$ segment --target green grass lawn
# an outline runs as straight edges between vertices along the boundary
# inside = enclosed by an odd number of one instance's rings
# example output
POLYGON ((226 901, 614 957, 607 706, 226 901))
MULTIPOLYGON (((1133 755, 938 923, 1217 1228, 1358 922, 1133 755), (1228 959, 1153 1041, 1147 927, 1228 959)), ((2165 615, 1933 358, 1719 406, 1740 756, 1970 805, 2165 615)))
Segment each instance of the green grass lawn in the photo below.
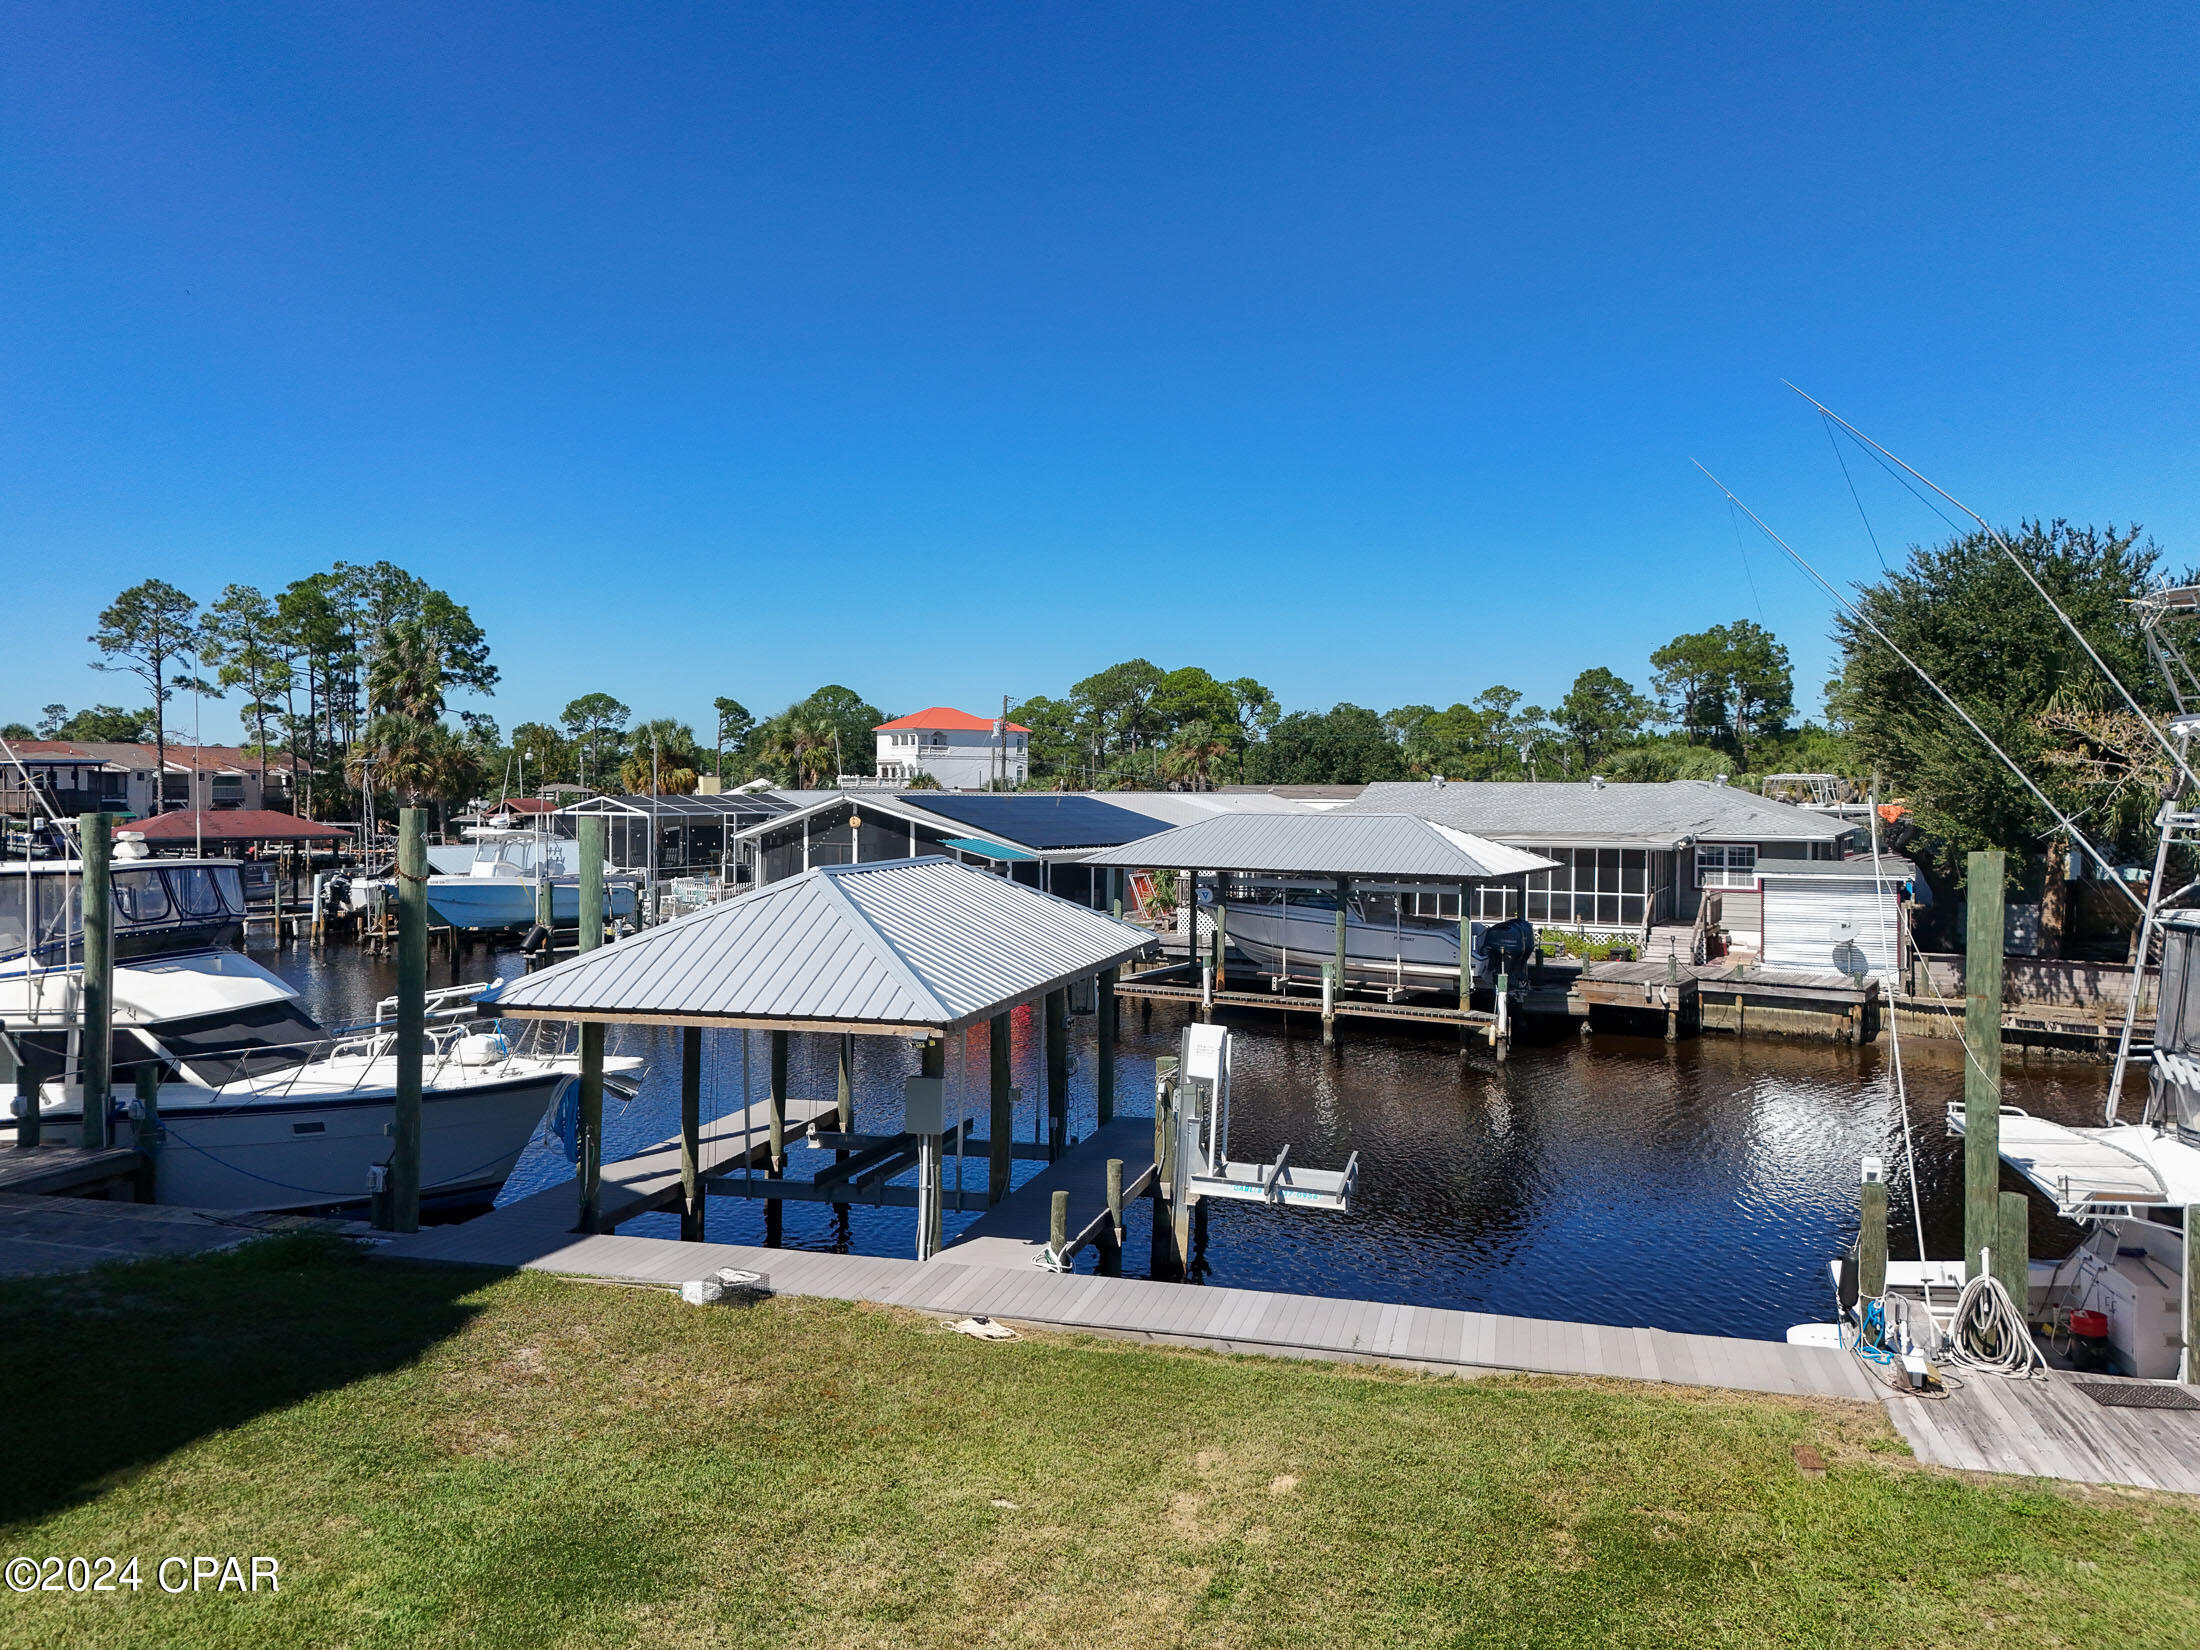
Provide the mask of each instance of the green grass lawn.
POLYGON ((1916 1467, 1873 1407, 1545 1379, 1444 1380, 1340 1366, 1156 1351, 1052 1336, 986 1345, 890 1310, 793 1300, 699 1309, 659 1292, 368 1261, 327 1239, 274 1239, 228 1255, 0 1287, 10 1420, 0 1458, 0 1555, 140 1555, 149 1580, 139 1594, 5 1596, 6 1644, 99 1646, 742 1645, 2191 1645, 2200 1639, 2200 1501, 1965 1478, 1916 1467), (164 1554, 279 1558, 281 1592, 163 1597, 149 1567, 164 1554), (1816 1449, 1827 1471, 1801 1471, 1796 1446, 1816 1449))

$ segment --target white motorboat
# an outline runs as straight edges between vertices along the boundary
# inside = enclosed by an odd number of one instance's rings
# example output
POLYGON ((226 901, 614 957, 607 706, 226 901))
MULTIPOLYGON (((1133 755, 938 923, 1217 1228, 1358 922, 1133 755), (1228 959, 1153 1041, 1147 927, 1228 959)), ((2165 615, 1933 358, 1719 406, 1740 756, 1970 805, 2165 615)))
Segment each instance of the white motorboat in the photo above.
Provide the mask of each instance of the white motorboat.
MULTIPOLYGON (((1405 915, 1397 891, 1355 890, 1345 906, 1346 984, 1400 991, 1431 990, 1457 984, 1460 967, 1460 925, 1456 919, 1441 920, 1405 915)), ((1337 897, 1333 891, 1262 878, 1240 877, 1221 909, 1226 938, 1266 973, 1284 977, 1318 979, 1335 958, 1337 897)), ((1525 924, 1494 924, 1471 923, 1475 982, 1488 985, 1495 975, 1488 941, 1493 928, 1500 931, 1500 954, 1515 928, 1526 932, 1513 948, 1521 955, 1534 938, 1525 924)), ((1209 890, 1201 889, 1202 917, 1210 917, 1213 909, 1209 890)))
MULTIPOLYGON (((394 1000, 385 1000, 374 1023, 331 1033, 312 1020, 289 985, 238 951, 206 947, 199 938, 211 915, 180 921, 176 906, 212 887, 224 913, 241 920, 242 896, 235 865, 217 861, 140 861, 115 867, 116 949, 113 1001, 113 1087, 118 1113, 131 1114, 138 1070, 158 1069, 156 1152, 156 1196, 163 1203, 240 1210, 326 1209, 366 1203, 375 1171, 390 1159, 396 1080, 394 1000)), ((560 1044, 507 1037, 499 1026, 473 1018, 478 985, 452 988, 433 996, 423 1073, 422 1196, 427 1203, 479 1202, 494 1196, 546 1113, 578 1078, 578 1055, 560 1044)), ((74 861, 0 867, 0 1021, 12 1054, 30 1073, 42 1139, 73 1144, 82 1131, 81 995, 80 875, 74 861)), ((642 1062, 613 1056, 605 1070, 617 1082, 632 1083, 642 1062)), ((4 1133, 11 1145, 28 1111, 20 1094, 4 1133)), ((134 1115, 115 1134, 129 1141, 134 1115)))
MULTIPOLYGON (((472 830, 473 848, 463 870, 430 875, 425 894, 435 920, 464 931, 525 929, 536 921, 540 885, 548 883, 555 927, 579 922, 578 843, 532 830, 485 826, 472 830)), ((634 874, 606 870, 605 897, 607 912, 614 919, 632 919, 636 912, 641 879, 634 874)))

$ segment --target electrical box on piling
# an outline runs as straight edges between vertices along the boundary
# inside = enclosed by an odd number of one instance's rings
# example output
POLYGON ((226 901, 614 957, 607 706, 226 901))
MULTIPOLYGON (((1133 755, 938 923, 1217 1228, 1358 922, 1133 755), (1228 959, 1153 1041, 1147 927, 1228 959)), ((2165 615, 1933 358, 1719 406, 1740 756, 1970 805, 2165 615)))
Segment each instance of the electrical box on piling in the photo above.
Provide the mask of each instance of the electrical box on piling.
POLYGON ((1229 1031, 1221 1025, 1196 1023, 1187 1026, 1182 1038, 1176 1091, 1177 1171, 1184 1200, 1195 1203, 1205 1197, 1268 1203, 1291 1208, 1349 1212, 1356 1185, 1358 1153, 1354 1152, 1341 1172, 1293 1166, 1287 1144, 1272 1163, 1239 1163, 1228 1158, 1231 1070, 1229 1031))

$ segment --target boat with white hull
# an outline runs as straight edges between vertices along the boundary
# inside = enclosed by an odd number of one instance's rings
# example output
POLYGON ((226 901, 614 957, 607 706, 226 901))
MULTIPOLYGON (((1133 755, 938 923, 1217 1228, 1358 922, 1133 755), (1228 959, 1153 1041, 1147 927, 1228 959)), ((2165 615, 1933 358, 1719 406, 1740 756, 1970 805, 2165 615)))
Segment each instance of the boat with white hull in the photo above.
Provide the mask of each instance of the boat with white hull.
MULTIPOLYGON (((334 1209, 366 1203, 380 1168, 390 1160, 396 1099, 395 1000, 385 1000, 375 1022, 332 1033, 312 1020, 293 987, 236 950, 158 951, 160 919, 133 918, 155 910, 149 894, 126 906, 118 891, 116 950, 134 953, 116 962, 112 997, 115 1138, 127 1142, 141 1125, 141 1144, 153 1150, 157 1201, 236 1210, 334 1209), (140 1068, 159 1071, 155 1120, 133 1116, 140 1068)), ((482 985, 458 986, 431 996, 422 1095, 422 1198, 430 1204, 485 1201, 494 1194, 562 1092, 578 1081, 578 1055, 549 1026, 510 1039, 494 1024, 472 1018, 482 985)), ((12 1055, 30 1072, 40 1134, 48 1142, 73 1144, 82 1135, 80 935, 70 935, 65 919, 81 889, 72 865, 13 866, 0 875, 0 939, 7 938, 11 896, 33 925, 17 929, 14 956, 0 956, 0 1018, 12 1055), (35 921, 50 905, 55 921, 48 929, 35 921), (21 946, 23 933, 51 943, 21 946)), ((635 1082, 641 1062, 620 1056, 606 1059, 607 1079, 621 1087, 635 1082)), ((11 1146, 28 1111, 22 1094, 0 1135, 11 1146)), ((131 875, 201 868, 131 864, 131 875)))
MULTIPOLYGON (((579 844, 525 830, 486 827, 475 830, 473 856, 462 872, 431 874, 426 885, 427 902, 436 921, 463 931, 526 929, 537 920, 539 885, 549 884, 554 926, 578 925, 580 906, 578 870, 567 869, 579 844)), ((638 907, 639 878, 607 870, 604 883, 606 910, 613 919, 632 919, 638 907)))
MULTIPOLYGON (((1460 967, 1460 924, 1400 915, 1397 894, 1354 895, 1345 906, 1346 984, 1402 991, 1429 990, 1457 984, 1460 967)), ((1243 878, 1244 887, 1222 907, 1226 939, 1269 975, 1318 978, 1335 958, 1337 901, 1334 892, 1300 887, 1264 887, 1243 878)), ((1488 985, 1493 977, 1487 942, 1492 928, 1508 928, 1477 921, 1471 925, 1475 982, 1488 985)), ((1210 918, 1214 908, 1203 888, 1201 915, 1210 918)))

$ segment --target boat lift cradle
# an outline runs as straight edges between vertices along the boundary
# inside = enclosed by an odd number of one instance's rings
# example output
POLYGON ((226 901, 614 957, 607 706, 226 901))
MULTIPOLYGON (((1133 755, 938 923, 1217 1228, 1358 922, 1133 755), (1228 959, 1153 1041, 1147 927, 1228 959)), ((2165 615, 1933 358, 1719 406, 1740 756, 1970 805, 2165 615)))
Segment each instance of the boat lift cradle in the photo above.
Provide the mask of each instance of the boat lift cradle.
POLYGON ((1196 1023, 1187 1026, 1181 1038, 1176 1109, 1176 1169, 1180 1206, 1208 1197, 1348 1213, 1358 1178, 1358 1152, 1352 1153, 1343 1171, 1315 1170, 1292 1165, 1287 1144, 1271 1164, 1232 1161, 1228 1155, 1231 1062, 1229 1031, 1221 1025, 1196 1023))

